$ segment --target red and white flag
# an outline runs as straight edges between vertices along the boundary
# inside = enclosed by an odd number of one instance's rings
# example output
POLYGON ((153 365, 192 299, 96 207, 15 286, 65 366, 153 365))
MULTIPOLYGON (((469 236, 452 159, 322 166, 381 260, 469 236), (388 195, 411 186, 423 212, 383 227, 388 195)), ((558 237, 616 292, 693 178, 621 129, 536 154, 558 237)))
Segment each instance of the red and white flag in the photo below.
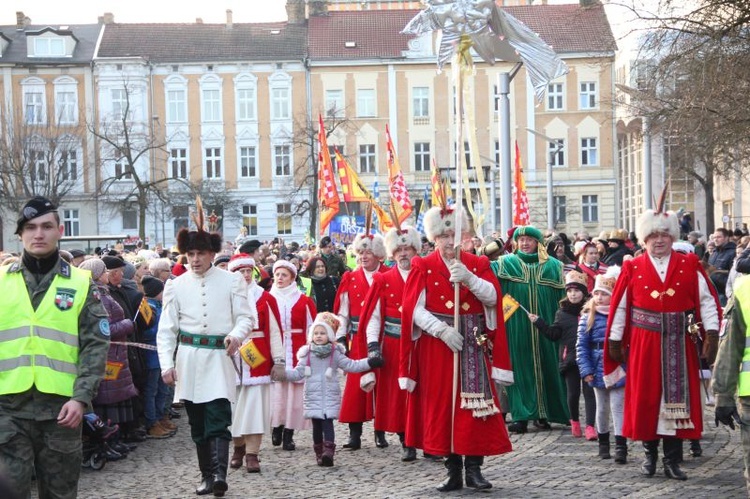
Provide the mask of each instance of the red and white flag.
POLYGON ((331 221, 339 211, 340 200, 334 178, 333 166, 328 147, 325 129, 323 123, 322 116, 319 115, 319 133, 318 137, 320 150, 318 156, 318 179, 319 183, 318 196, 318 205, 320 221, 320 233, 323 235, 331 221))
POLYGON ((522 167, 519 147, 517 141, 515 143, 515 169, 513 193, 513 226, 524 226, 530 224, 530 220, 529 207, 522 167))
POLYGON ((411 215, 413 208, 405 183, 404 178, 391 138, 388 125, 386 123, 387 153, 387 161, 389 177, 389 192, 395 214, 398 218, 398 223, 401 223, 411 215))

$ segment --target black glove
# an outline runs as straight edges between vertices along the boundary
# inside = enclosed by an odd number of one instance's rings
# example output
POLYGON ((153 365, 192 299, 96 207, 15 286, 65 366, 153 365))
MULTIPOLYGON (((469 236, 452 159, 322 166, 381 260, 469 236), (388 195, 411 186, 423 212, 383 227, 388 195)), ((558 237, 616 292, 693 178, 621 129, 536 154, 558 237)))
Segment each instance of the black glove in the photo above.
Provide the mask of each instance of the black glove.
POLYGON ((627 360, 622 349, 622 342, 620 341, 610 339, 608 342, 608 351, 610 358, 616 362, 623 363, 627 360))
POLYGON ((384 362, 384 360, 380 357, 371 357, 367 359, 369 367, 372 368, 378 368, 383 366, 384 362))
POLYGON ((349 351, 348 347, 348 343, 346 337, 347 336, 338 337, 336 341, 343 346, 345 350, 345 354, 347 354, 348 356, 349 351))
POLYGON ((741 420, 737 410, 736 405, 731 406, 717 406, 715 409, 715 423, 718 428, 720 422, 721 423, 728 426, 733 430, 735 429, 735 421, 738 425, 742 425, 741 420))
POLYGON ((367 344, 368 352, 368 358, 381 358, 382 360, 382 355, 380 345, 378 342, 370 342, 367 344))

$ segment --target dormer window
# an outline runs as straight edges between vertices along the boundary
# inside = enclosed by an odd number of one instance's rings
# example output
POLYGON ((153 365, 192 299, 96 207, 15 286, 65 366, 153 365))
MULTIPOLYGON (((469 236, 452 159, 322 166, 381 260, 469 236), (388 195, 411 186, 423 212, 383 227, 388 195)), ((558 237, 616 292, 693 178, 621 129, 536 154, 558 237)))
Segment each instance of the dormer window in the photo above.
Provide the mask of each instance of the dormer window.
POLYGON ((78 40, 73 34, 71 30, 66 27, 57 28, 47 27, 37 31, 26 31, 27 43, 27 56, 31 58, 49 58, 72 57, 78 40))
POLYGON ((39 57, 61 57, 65 55, 64 44, 63 40, 60 38, 34 38, 34 56, 39 57))

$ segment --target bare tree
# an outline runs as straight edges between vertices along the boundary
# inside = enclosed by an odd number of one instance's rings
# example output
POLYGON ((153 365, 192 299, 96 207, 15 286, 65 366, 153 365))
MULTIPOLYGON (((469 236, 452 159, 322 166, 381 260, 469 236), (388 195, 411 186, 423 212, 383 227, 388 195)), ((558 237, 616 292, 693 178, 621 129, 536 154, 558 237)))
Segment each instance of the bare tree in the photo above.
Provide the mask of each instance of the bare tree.
POLYGON ((138 214, 138 227, 140 240, 146 240, 146 215, 152 198, 164 195, 160 192, 166 188, 170 178, 156 168, 155 156, 165 154, 168 140, 155 134, 148 124, 134 120, 131 105, 132 89, 125 81, 124 88, 124 97, 120 109, 94 123, 87 124, 88 131, 99 140, 99 150, 102 174, 98 192, 100 199, 115 203, 124 208, 136 206, 138 214))
POLYGON ((19 113, 7 114, 0 140, 0 207, 10 212, 18 212, 28 199, 35 196, 44 196, 57 205, 77 187, 83 187, 82 160, 82 145, 85 135, 85 127, 53 124, 48 118, 47 123, 33 123, 31 119, 19 113))

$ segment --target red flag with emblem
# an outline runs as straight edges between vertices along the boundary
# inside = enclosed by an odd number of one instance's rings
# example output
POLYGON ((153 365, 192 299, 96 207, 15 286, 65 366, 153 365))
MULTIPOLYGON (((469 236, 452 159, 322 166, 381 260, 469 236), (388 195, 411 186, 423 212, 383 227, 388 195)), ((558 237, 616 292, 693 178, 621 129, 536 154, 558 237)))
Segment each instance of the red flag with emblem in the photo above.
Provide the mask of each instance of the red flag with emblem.
POLYGON ((387 153, 387 161, 389 176, 389 191, 392 201, 393 210, 398 219, 398 223, 401 223, 409 217, 413 211, 413 207, 409 197, 408 191, 405 185, 404 177, 393 145, 388 125, 386 123, 387 153))
POLYGON ((514 203, 513 216, 513 224, 516 226, 529 225, 530 221, 529 207, 522 167, 519 147, 517 141, 515 143, 515 174, 513 199, 514 203))

